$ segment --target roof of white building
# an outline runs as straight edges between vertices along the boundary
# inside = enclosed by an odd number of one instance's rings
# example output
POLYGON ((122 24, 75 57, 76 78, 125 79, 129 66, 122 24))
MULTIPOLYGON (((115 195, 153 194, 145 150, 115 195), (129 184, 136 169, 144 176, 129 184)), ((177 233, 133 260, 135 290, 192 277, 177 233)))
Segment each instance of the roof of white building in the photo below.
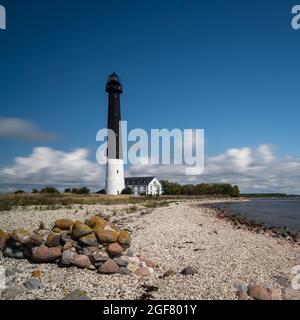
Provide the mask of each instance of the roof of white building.
POLYGON ((157 177, 151 176, 153 177, 126 177, 125 180, 125 185, 148 185, 152 180, 156 178, 157 177))

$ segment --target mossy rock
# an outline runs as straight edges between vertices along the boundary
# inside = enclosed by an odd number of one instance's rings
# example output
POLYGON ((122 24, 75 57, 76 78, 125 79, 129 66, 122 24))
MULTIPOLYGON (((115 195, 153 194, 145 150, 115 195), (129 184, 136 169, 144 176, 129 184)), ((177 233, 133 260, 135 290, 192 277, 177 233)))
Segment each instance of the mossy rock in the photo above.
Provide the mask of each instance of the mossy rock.
POLYGON ((98 216, 94 216, 85 221, 85 224, 89 226, 89 227, 93 229, 99 227, 103 226, 104 229, 104 227, 108 222, 104 219, 98 216))
POLYGON ((74 221, 73 221, 69 219, 60 219, 55 222, 55 227, 60 229, 63 230, 70 230, 70 228, 74 225, 74 221))
POLYGON ((59 233, 56 233, 51 231, 48 235, 45 243, 47 245, 45 246, 52 247, 56 247, 60 245, 60 240, 61 238, 59 233))
POLYGON ((72 238, 77 239, 78 239, 89 234, 93 232, 91 228, 85 224, 80 221, 76 221, 73 226, 71 234, 72 238))
POLYGON ((6 242, 8 238, 8 236, 4 231, 0 229, 0 250, 3 251, 5 247, 6 242))
POLYGON ((10 238, 11 239, 17 243, 26 244, 30 242, 31 234, 26 230, 22 228, 15 230, 11 233, 10 238))
POLYGON ((86 246, 92 246, 90 247, 97 246, 98 246, 98 243, 97 238, 94 233, 91 233, 87 235, 80 238, 79 239, 79 243, 86 246))
POLYGON ((119 234, 118 232, 111 230, 102 230, 96 233, 98 239, 100 243, 113 243, 117 241, 119 234))
POLYGON ((130 244, 131 242, 131 237, 130 233, 124 230, 121 230, 118 237, 117 241, 121 244, 130 244))

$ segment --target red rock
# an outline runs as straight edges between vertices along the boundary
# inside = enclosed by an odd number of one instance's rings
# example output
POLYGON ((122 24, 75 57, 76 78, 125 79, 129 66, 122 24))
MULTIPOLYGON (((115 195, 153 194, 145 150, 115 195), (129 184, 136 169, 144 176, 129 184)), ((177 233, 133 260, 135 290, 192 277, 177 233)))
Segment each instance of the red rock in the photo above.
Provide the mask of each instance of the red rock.
POLYGON ((87 256, 83 255, 76 255, 71 261, 71 263, 75 266, 79 268, 87 268, 89 267, 91 263, 90 264, 90 260, 87 256))
POLYGON ((124 250, 123 249, 117 242, 113 243, 112 243, 108 245, 107 251, 110 256, 118 256, 122 254, 124 250))
POLYGON ((138 268, 134 271, 135 275, 143 277, 149 276, 150 274, 150 272, 148 268, 144 267, 140 267, 138 268))
POLYGON ((41 270, 36 269, 32 271, 32 275, 30 275, 34 278, 41 278, 42 276, 42 274, 41 270))
POLYGON ((248 294, 252 299, 257 300, 270 300, 271 298, 271 296, 267 289, 262 286, 258 285, 249 287, 248 294))
POLYGON ((98 270, 98 273, 106 274, 110 274, 117 273, 119 271, 119 267, 115 261, 111 259, 109 259, 101 265, 98 270))
POLYGON ((147 266, 152 268, 156 268, 156 264, 151 260, 144 258, 146 257, 139 256, 138 257, 140 261, 145 263, 146 265, 147 266))
POLYGON ((241 300, 249 300, 249 298, 247 292, 243 291, 238 291, 237 294, 238 299, 241 300))
POLYGON ((32 248, 32 255, 31 257, 34 262, 41 263, 53 262, 60 258, 62 254, 61 249, 58 247, 48 248, 47 246, 43 245, 41 246, 32 248))

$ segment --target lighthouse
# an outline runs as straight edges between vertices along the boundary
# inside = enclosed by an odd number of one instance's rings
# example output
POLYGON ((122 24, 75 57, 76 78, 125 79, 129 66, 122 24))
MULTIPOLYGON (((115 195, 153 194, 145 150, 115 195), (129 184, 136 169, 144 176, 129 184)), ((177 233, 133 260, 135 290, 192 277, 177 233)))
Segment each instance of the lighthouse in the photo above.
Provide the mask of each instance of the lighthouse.
POLYGON ((120 194, 125 187, 124 170, 123 156, 122 147, 121 135, 119 123, 121 119, 120 95, 122 94, 122 86, 120 82, 119 78, 115 72, 108 77, 108 80, 106 86, 106 91, 108 94, 108 139, 106 180, 106 193, 110 195, 115 195, 120 194))

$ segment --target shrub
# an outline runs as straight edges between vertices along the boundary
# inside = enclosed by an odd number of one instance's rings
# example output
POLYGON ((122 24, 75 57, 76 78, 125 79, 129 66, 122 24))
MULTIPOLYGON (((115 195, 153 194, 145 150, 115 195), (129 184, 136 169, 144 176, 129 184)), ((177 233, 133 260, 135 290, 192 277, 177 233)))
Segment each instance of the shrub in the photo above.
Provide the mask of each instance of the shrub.
POLYGON ((15 194, 22 194, 27 193, 23 190, 18 190, 13 193, 15 194))
POLYGON ((71 193, 71 188, 65 188, 64 193, 71 193))
POLYGON ((33 194, 37 194, 39 192, 38 189, 34 188, 32 191, 33 194))
POLYGON ((90 189, 87 188, 87 187, 84 187, 80 188, 74 188, 70 191, 74 194, 84 194, 86 195, 90 193, 90 189))
POLYGON ((42 189, 41 189, 40 193, 56 194, 60 193, 56 188, 52 187, 47 187, 42 189))
POLYGON ((121 194, 125 195, 129 195, 133 194, 133 190, 129 187, 126 187, 126 188, 122 190, 121 194))

